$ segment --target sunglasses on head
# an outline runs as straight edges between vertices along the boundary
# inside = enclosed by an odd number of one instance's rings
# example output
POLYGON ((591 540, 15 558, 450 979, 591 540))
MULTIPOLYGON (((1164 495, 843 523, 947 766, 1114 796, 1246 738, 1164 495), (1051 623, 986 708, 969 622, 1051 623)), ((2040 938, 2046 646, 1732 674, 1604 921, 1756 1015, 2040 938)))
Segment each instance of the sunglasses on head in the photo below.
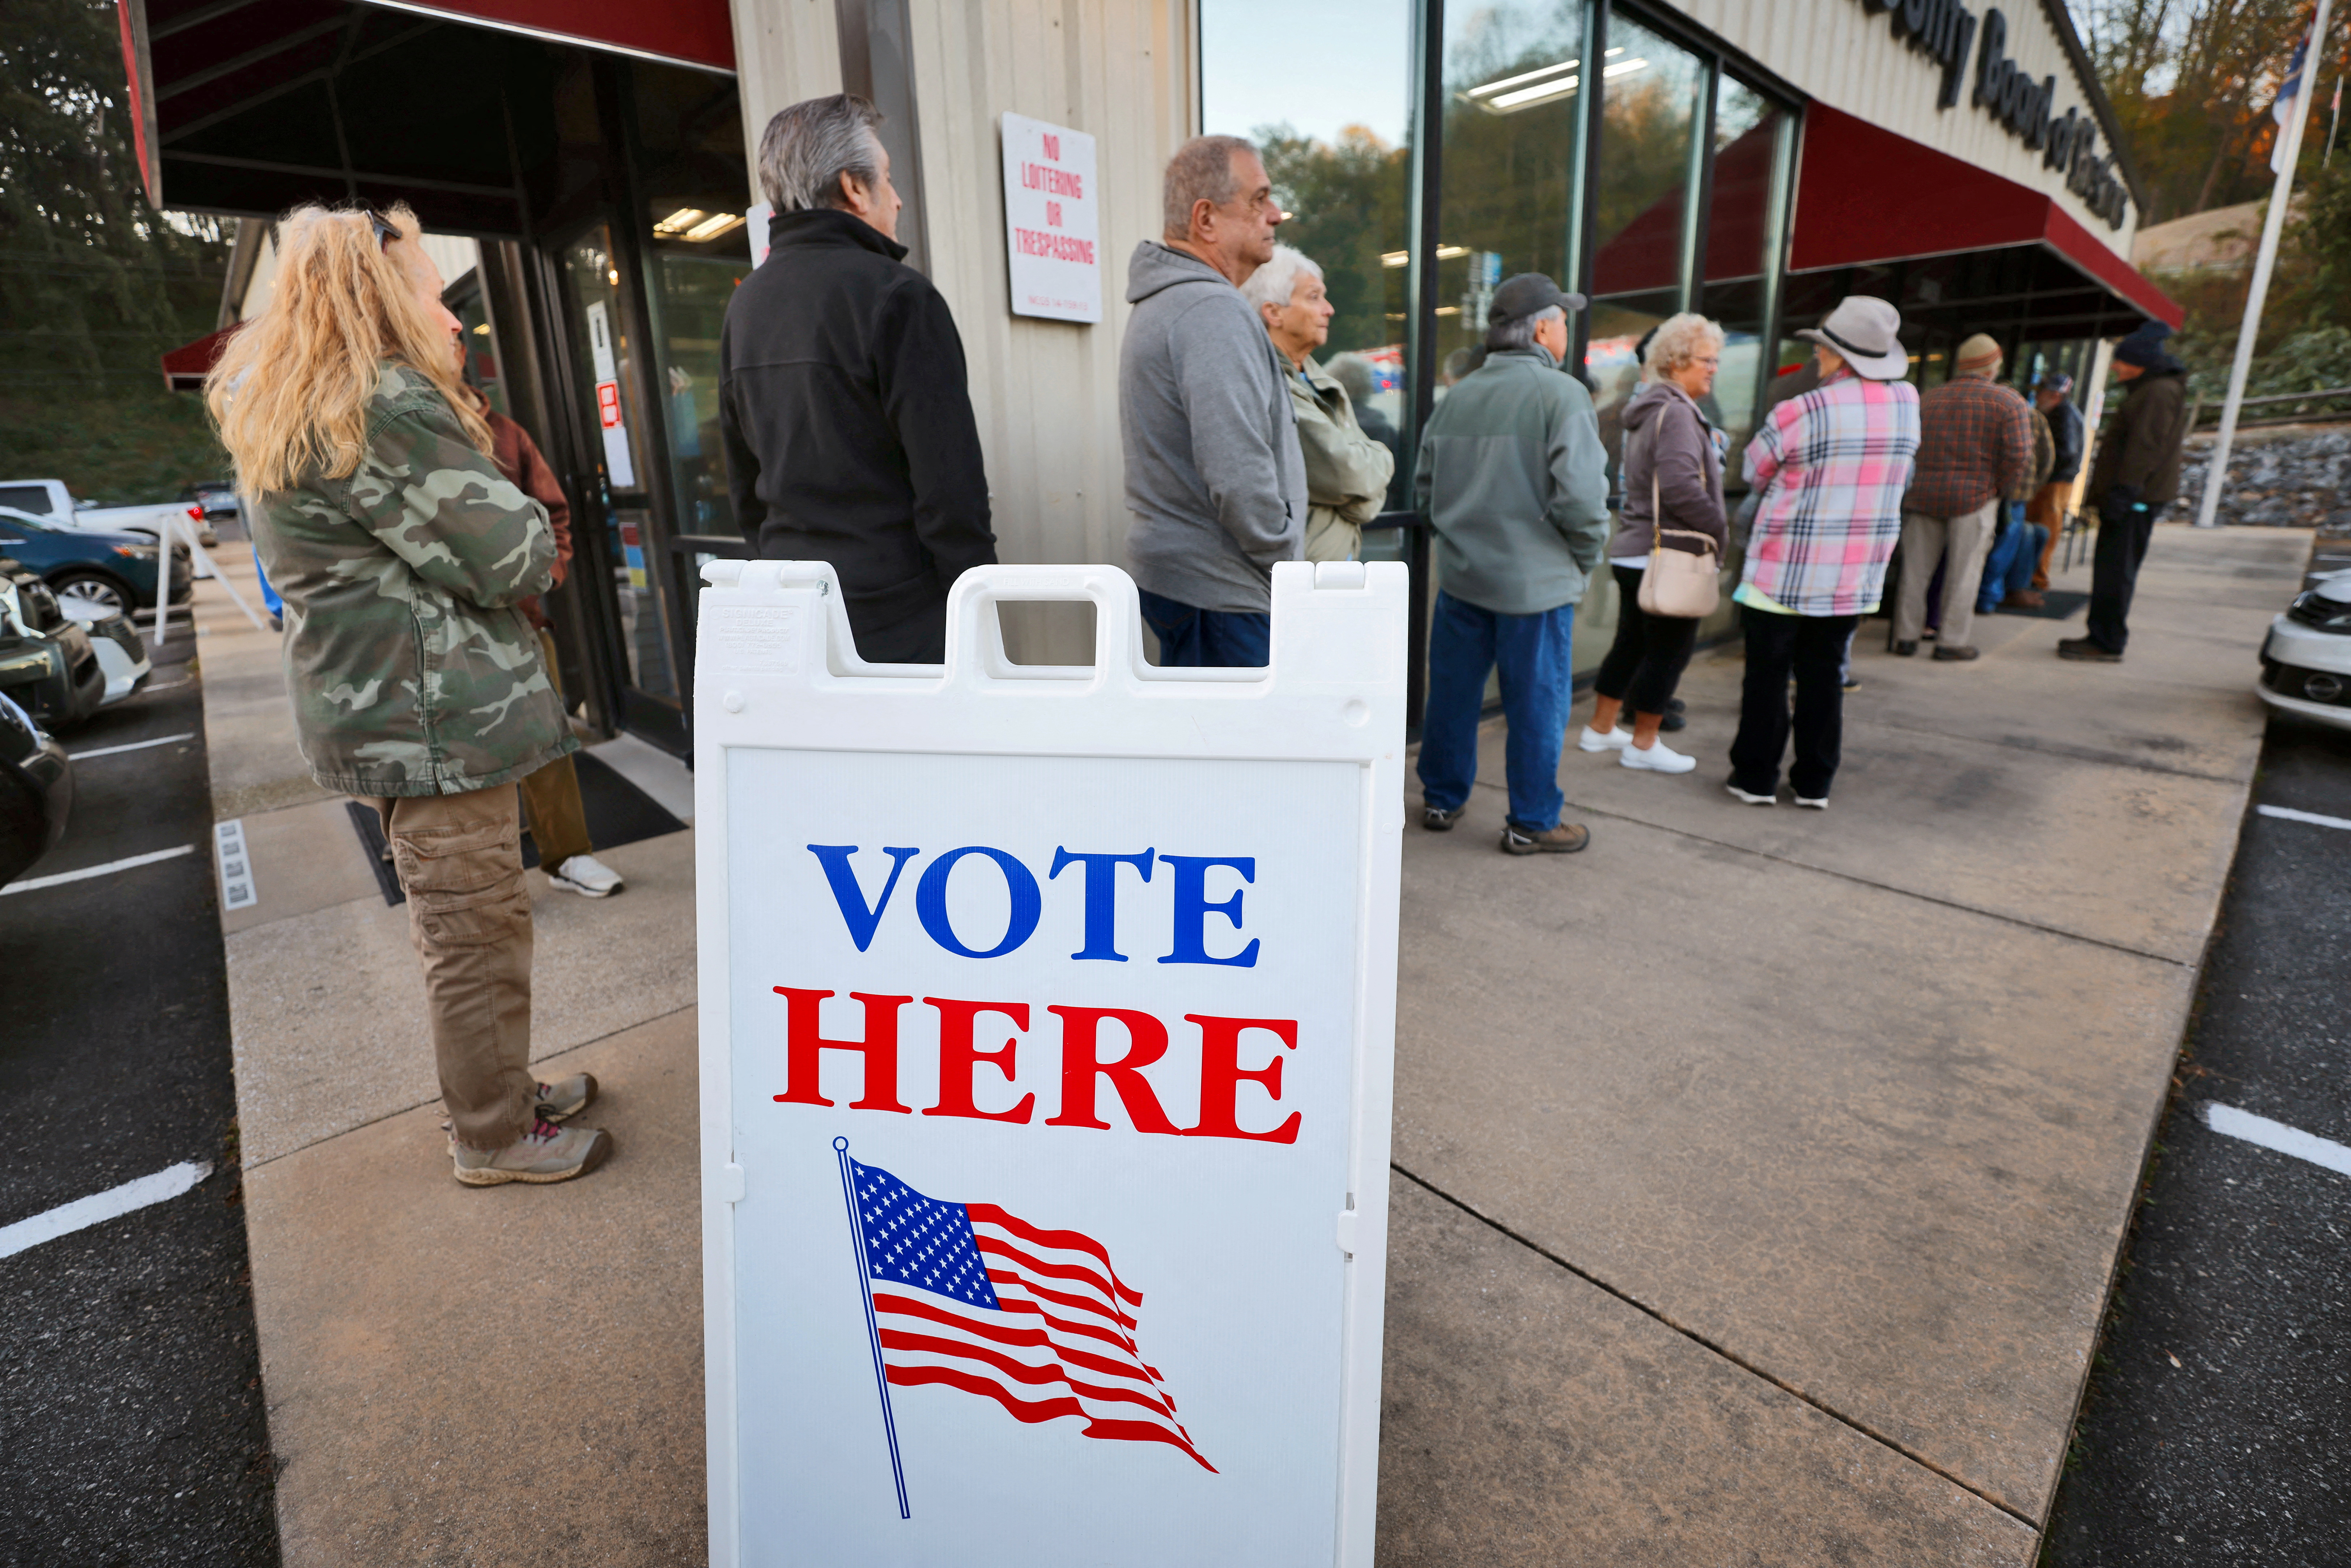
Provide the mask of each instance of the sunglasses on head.
POLYGON ((363 209, 381 249, 388 249, 389 245, 402 236, 402 230, 385 214, 371 205, 363 209))

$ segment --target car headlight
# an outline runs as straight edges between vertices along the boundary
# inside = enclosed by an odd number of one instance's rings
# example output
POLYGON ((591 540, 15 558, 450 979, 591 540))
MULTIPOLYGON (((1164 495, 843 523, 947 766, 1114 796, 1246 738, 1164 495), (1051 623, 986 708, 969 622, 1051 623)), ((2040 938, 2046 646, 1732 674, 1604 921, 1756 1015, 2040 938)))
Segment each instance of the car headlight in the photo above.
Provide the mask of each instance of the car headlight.
POLYGON ((153 546, 122 544, 112 547, 113 553, 126 559, 141 560, 152 560, 158 558, 158 549, 153 546))
POLYGON ((2287 613, 2290 619, 2299 623, 2332 632, 2351 632, 2351 602, 2329 597, 2319 590, 2310 590, 2297 596, 2293 601, 2287 613))

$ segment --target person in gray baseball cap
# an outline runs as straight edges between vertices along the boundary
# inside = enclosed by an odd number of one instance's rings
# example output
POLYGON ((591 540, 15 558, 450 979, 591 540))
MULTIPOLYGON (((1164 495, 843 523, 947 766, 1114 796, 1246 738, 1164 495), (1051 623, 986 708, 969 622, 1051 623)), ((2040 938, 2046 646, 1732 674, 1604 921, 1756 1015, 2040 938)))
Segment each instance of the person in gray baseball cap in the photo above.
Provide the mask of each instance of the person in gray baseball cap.
POLYGON ((1430 636, 1426 702, 1417 770, 1424 791, 1423 827, 1447 831, 1463 813, 1476 776, 1479 720, 1488 675, 1498 668, 1509 735, 1505 756, 1510 805, 1499 847, 1511 854, 1574 852, 1587 846, 1588 829, 1559 821, 1564 801, 1556 778, 1572 695, 1573 616, 1610 537, 1604 455, 1590 392, 1576 376, 1560 373, 1571 342, 1567 314, 1586 303, 1541 274, 1521 274, 1501 283, 1491 299, 1486 332, 1487 361, 1452 387, 1424 429, 1415 484, 1416 503, 1436 535, 1440 582, 1430 636))

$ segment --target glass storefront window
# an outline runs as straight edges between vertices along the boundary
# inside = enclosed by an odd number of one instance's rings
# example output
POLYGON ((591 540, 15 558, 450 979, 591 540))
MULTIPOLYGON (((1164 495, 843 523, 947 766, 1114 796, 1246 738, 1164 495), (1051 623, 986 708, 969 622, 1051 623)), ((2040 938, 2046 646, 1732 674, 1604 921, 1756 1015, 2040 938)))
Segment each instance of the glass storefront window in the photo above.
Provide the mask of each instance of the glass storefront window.
MULTIPOLYGON (((1703 169, 1699 138, 1708 71, 1704 61, 1627 18, 1611 17, 1603 70, 1602 125, 1596 162, 1591 320, 1585 370, 1598 382, 1604 438, 1615 429, 1609 413, 1629 397, 1638 381, 1637 344, 1649 330, 1680 308, 1690 212, 1687 193, 1703 169)), ((1611 439, 1612 463, 1621 455, 1611 439)))
POLYGON ((650 444, 643 437, 647 423, 636 392, 640 379, 621 308, 620 275, 606 228, 598 225, 560 249, 572 358, 585 408, 598 423, 600 489, 589 504, 602 510, 627 664, 626 682, 637 690, 673 705, 680 698, 670 659, 666 613, 651 559, 651 515, 643 501, 646 480, 640 468, 650 444))
POLYGON ((461 337, 466 346, 468 377, 481 390, 494 412, 511 417, 512 413, 484 298, 477 278, 472 278, 450 307, 461 324, 461 337))
POLYGON ((653 347, 679 534, 737 533, 718 427, 718 344, 726 307, 752 264, 746 212, 752 183, 743 153, 739 100, 732 86, 697 73, 640 63, 632 72, 642 185, 647 195, 643 231, 653 347))
POLYGON ((1729 434, 1732 444, 1725 476, 1729 490, 1744 490, 1739 470, 1762 386, 1781 367, 1767 358, 1764 340, 1771 301, 1772 254, 1779 243, 1779 206, 1792 119, 1781 106, 1728 75, 1719 77, 1714 109, 1714 147, 1698 310, 1722 327, 1726 340, 1708 415, 1729 434))
MULTIPOLYGON (((1333 313, 1328 342, 1315 358, 1348 388, 1365 432, 1389 445, 1399 458, 1387 507, 1405 505, 1405 433, 1410 424, 1406 344, 1411 104, 1411 6, 1407 0, 1200 0, 1203 128, 1211 132, 1246 135, 1259 147, 1278 200, 1290 214, 1278 237, 1322 267, 1333 313), (1274 43, 1311 44, 1303 56, 1274 43)), ((1366 553, 1381 552, 1398 541, 1375 534, 1366 538, 1366 553)))
POLYGON ((1437 360, 1437 396, 1480 364, 1493 289, 1503 278, 1524 272, 1545 273, 1565 287, 1574 287, 1573 250, 1583 105, 1584 5, 1559 0, 1549 6, 1479 5, 1447 13, 1443 76, 1445 91, 1438 302, 1431 343, 1437 360))

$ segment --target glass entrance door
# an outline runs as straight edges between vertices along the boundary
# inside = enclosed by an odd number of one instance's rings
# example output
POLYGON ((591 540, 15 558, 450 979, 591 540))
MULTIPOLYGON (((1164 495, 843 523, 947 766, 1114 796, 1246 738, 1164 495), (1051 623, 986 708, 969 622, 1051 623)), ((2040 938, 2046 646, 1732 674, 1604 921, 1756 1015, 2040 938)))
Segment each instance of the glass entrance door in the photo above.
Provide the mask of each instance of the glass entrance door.
POLYGON ((602 533, 601 551, 577 550, 582 563, 601 558, 608 574, 612 623, 620 631, 623 723, 666 745, 683 747, 685 729, 673 651, 678 646, 664 586, 666 562, 653 501, 652 467, 662 451, 646 404, 644 377, 649 368, 633 334, 609 225, 600 222, 556 248, 576 401, 591 427, 583 433, 582 447, 595 464, 596 481, 584 499, 590 514, 574 526, 602 533))

